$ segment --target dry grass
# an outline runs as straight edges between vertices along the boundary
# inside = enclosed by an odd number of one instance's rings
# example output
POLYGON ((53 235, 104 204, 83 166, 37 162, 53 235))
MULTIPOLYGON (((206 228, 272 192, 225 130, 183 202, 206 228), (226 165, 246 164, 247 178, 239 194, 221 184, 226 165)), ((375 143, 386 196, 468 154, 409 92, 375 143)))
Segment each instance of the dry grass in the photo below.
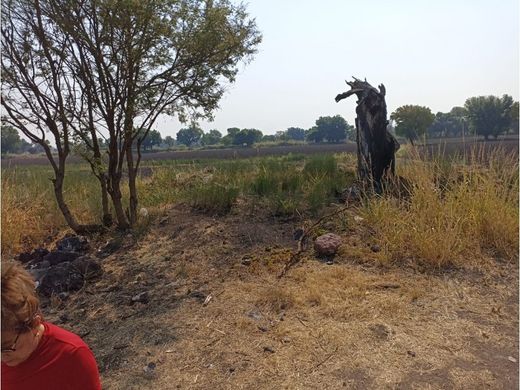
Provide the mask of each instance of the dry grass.
MULTIPOLYGON (((24 168, 6 169, 2 171, 2 217, 1 221, 2 249, 2 255, 7 256, 12 255, 23 250, 29 250, 53 239, 56 234, 67 229, 64 219, 56 204, 51 179, 53 175, 49 169, 40 167, 24 168)), ((64 184, 64 196, 77 220, 81 223, 91 223, 100 219, 100 195, 96 181, 84 167, 70 167, 69 174, 64 184)))
POLYGON ((499 256, 509 260, 518 258, 518 164, 516 155, 509 155, 498 150, 485 156, 474 150, 464 165, 458 160, 447 161, 440 158, 431 162, 416 158, 405 164, 401 164, 400 175, 406 178, 409 184, 409 194, 401 197, 382 197, 378 199, 371 199, 360 212, 367 220, 367 224, 376 231, 374 236, 381 246, 385 255, 384 261, 393 263, 408 260, 435 267, 454 265, 477 265, 482 259, 499 256))
MULTIPOLYGON (((44 241, 46 237, 56 231, 60 223, 54 223, 51 221, 59 221, 63 219, 56 208, 49 207, 49 200, 52 199, 51 187, 45 188, 38 186, 35 191, 40 195, 33 198, 33 193, 26 188, 16 184, 19 180, 17 171, 12 171, 7 174, 3 171, 2 178, 2 199, 1 227, 2 255, 11 254, 44 241)), ((38 183, 35 179, 30 181, 38 183)))
POLYGON ((164 209, 161 217, 171 222, 164 224, 153 222, 145 237, 133 245, 103 260, 104 278, 75 294, 47 317, 56 322, 64 312, 72 319, 63 325, 78 333, 90 331, 86 340, 92 348, 102 370, 103 387, 107 389, 274 389, 349 388, 353 389, 434 388, 510 388, 518 374, 508 356, 516 358, 517 326, 517 275, 512 264, 494 263, 486 274, 469 272, 419 273, 409 268, 377 266, 378 253, 373 253, 362 235, 363 223, 348 222, 341 253, 330 266, 316 260, 312 250, 304 251, 302 261, 281 280, 277 277, 294 248, 291 222, 256 217, 252 222, 236 210, 218 218, 190 211, 185 205, 164 209), (148 304, 129 304, 130 297, 147 290, 151 299, 148 304), (142 369, 152 361, 156 366, 153 375, 146 374, 142 369), (251 241, 244 239, 247 228, 254 232, 251 241), (244 257, 252 260, 248 266, 241 263, 244 257), (209 294, 213 299, 203 304, 209 294))

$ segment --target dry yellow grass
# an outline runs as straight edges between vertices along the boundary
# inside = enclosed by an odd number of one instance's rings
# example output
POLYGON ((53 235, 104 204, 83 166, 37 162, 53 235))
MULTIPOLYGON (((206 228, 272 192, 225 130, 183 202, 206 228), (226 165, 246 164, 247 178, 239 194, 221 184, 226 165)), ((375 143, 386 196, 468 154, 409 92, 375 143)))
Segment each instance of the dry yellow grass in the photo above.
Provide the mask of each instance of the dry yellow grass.
POLYGON ((251 221, 239 212, 217 218, 190 211, 188 207, 178 206, 163 210, 162 218, 166 217, 170 223, 153 222, 145 236, 133 245, 103 260, 104 276, 74 295, 48 315, 49 321, 58 321, 65 312, 72 319, 63 325, 78 333, 89 331, 86 340, 92 348, 102 369, 103 388, 108 389, 292 389, 479 388, 508 389, 517 377, 516 367, 507 357, 517 358, 517 275, 513 264, 490 262, 487 272, 443 272, 421 273, 409 268, 377 266, 379 253, 373 253, 362 235, 363 226, 349 222, 342 251, 331 266, 317 260, 311 248, 303 253, 302 260, 280 279, 279 274, 295 245, 292 235, 292 222, 273 221, 270 217, 251 221), (150 303, 129 305, 131 297, 144 291, 149 293, 150 303), (143 368, 152 361, 156 366, 153 375, 146 374, 143 368), (251 241, 244 236, 248 228, 253 232, 251 241), (285 232, 283 240, 277 240, 278 232, 285 232), (241 263, 244 258, 252 259, 248 266, 241 263))
POLYGON ((401 197, 384 197, 372 199, 359 211, 367 220, 367 224, 375 230, 374 237, 379 241, 388 262, 411 260, 430 266, 439 267, 450 265, 477 265, 482 258, 499 256, 511 261, 518 257, 518 164, 516 155, 508 155, 498 150, 485 156, 476 151, 470 155, 466 164, 441 160, 426 161, 417 157, 400 165, 400 175, 406 178, 409 184, 409 194, 401 197))
POLYGON ((2 174, 1 219, 1 229, 2 255, 8 255, 13 254, 24 249, 33 247, 44 241, 47 236, 57 232, 62 226, 63 218, 54 205, 48 203, 52 197, 50 184, 47 188, 39 187, 34 193, 32 189, 25 188, 20 185, 15 171, 8 174, 2 174))

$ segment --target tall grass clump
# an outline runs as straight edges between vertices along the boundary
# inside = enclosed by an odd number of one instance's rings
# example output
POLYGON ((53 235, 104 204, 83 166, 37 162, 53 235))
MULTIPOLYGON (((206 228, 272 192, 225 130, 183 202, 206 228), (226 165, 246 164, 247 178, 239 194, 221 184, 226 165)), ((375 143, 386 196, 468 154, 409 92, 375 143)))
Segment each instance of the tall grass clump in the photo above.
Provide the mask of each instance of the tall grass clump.
POLYGON ((452 265, 475 265, 484 258, 499 257, 511 260, 518 259, 518 163, 517 156, 500 150, 484 153, 476 149, 470 155, 448 161, 439 157, 431 160, 421 159, 418 155, 400 168, 400 174, 406 179, 409 188, 405 196, 399 197, 384 196, 368 200, 362 211, 371 227, 375 229, 375 238, 380 241, 386 260, 392 262, 411 260, 434 267, 442 267, 452 265))
POLYGON ((189 189, 185 195, 188 196, 189 202, 192 207, 201 211, 219 214, 227 213, 236 202, 239 194, 240 193, 239 188, 231 184, 220 184, 216 182, 212 182, 210 183, 201 183, 189 189))
POLYGON ((351 177, 353 178, 353 174, 349 174, 339 168, 336 159, 333 155, 312 156, 305 164, 303 169, 303 173, 305 184, 305 198, 308 208, 311 213, 315 214, 325 205, 331 201, 339 194, 351 177))
MULTIPOLYGON (((49 237, 68 227, 56 203, 51 179, 53 175, 50 168, 34 166, 21 168, 8 168, 2 170, 2 214, 1 223, 2 255, 9 255, 41 245, 49 237)), ((73 214, 83 223, 92 223, 101 219, 101 210, 99 188, 97 181, 90 173, 86 165, 70 165, 64 184, 64 196, 73 214)))
POLYGON ((283 216, 294 215, 300 207, 302 188, 302 177, 295 165, 282 158, 269 158, 260 163, 257 169, 256 175, 249 181, 249 192, 257 200, 253 200, 254 205, 259 202, 267 206, 270 211, 275 215, 283 216))

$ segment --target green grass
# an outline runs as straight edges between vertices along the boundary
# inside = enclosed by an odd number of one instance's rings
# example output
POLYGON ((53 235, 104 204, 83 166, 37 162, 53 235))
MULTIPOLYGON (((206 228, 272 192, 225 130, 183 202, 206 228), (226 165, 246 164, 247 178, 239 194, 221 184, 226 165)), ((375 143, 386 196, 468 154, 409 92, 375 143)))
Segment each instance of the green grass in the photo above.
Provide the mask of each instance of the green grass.
MULTIPOLYGON (((408 150, 406 159, 398 161, 398 174, 407 180, 408 191, 399 190, 399 185, 390 183, 388 195, 371 198, 356 211, 365 218, 371 236, 370 240, 377 242, 382 249, 377 258, 386 263, 410 261, 436 267, 473 263, 477 264, 484 258, 500 257, 506 259, 518 259, 518 161, 516 155, 508 155, 501 151, 487 152, 476 150, 468 155, 448 159, 440 154, 427 162, 408 150)), ((221 214, 231 211, 237 203, 248 205, 253 212, 268 212, 274 216, 307 218, 319 216, 325 206, 337 200, 337 195, 355 179, 356 156, 348 154, 306 156, 293 155, 232 160, 203 160, 147 162, 146 166, 152 168, 152 176, 138 178, 139 207, 145 207, 150 210, 152 218, 162 206, 183 202, 202 212, 221 214)), ((56 205, 50 179, 53 175, 48 167, 7 168, 2 170, 2 255, 13 253, 39 245, 49 236, 66 229, 63 218, 56 205)), ((65 183, 65 197, 73 213, 81 223, 97 222, 101 219, 99 185, 85 164, 70 164, 65 183)), ((348 220, 345 225, 355 227, 360 225, 348 220)), ((123 184, 122 188, 126 198, 127 190, 123 184)))
POLYGON ((232 185, 224 185, 214 182, 209 183, 201 183, 189 189, 185 194, 188 203, 194 208, 201 211, 219 214, 227 213, 236 202, 239 192, 239 188, 232 185))

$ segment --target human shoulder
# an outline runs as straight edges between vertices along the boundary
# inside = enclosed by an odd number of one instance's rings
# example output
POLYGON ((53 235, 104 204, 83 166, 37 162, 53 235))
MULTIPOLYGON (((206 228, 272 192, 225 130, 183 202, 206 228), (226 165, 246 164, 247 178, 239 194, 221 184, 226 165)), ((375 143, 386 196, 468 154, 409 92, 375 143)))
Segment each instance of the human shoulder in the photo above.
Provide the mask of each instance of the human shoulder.
POLYGON ((88 348, 85 342, 77 335, 69 331, 62 328, 51 323, 45 323, 46 332, 46 336, 54 343, 61 346, 63 348, 72 352, 80 348, 88 348))

